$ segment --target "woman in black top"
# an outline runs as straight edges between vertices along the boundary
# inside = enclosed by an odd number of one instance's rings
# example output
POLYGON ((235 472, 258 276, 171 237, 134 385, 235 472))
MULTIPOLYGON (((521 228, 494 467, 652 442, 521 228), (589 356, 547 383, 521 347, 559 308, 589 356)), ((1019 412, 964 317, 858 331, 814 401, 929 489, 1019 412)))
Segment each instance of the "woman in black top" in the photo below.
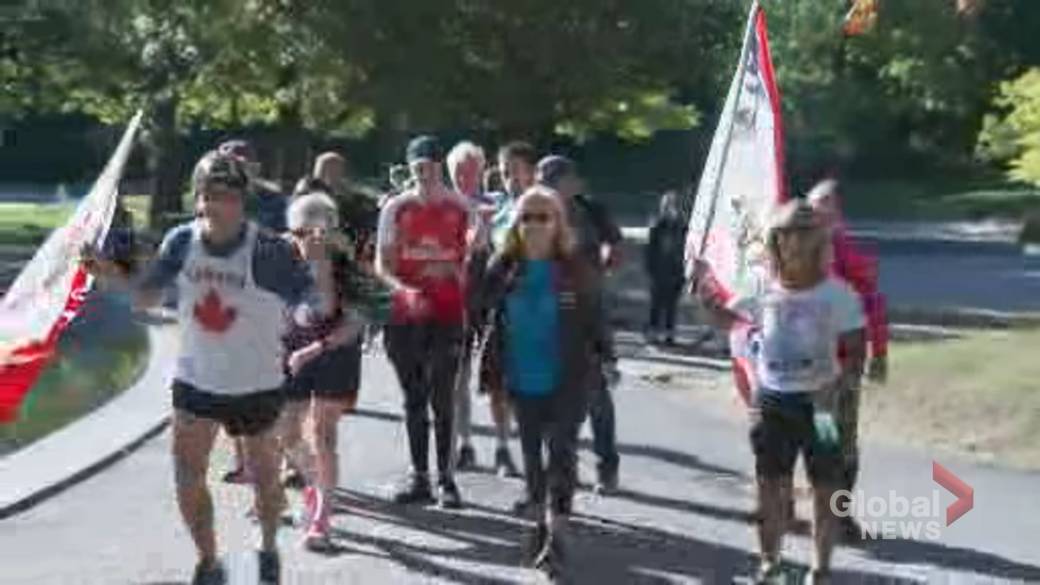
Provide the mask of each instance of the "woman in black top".
POLYGON ((676 192, 668 191, 662 196, 658 211, 652 219, 649 230, 649 241, 645 251, 645 266, 651 282, 651 305, 648 328, 648 337, 651 344, 663 341, 669 345, 674 345, 675 326, 677 307, 684 281, 683 263, 686 234, 686 227, 679 211, 676 192))

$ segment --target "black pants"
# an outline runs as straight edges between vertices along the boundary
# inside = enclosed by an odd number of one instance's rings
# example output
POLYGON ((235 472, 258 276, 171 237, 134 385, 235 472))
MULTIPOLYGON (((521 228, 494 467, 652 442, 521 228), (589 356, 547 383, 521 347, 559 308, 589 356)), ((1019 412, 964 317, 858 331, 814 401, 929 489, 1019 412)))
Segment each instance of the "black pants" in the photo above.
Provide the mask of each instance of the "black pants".
POLYGON ((674 333, 676 319, 677 307, 681 291, 681 285, 677 286, 674 282, 663 282, 655 279, 651 285, 651 304, 649 322, 650 329, 657 331, 664 330, 670 334, 674 333))
POLYGON ((529 501, 545 505, 547 498, 550 509, 556 514, 566 515, 571 513, 576 481, 577 448, 578 436, 584 413, 584 405, 577 403, 568 403, 565 399, 555 395, 544 397, 530 397, 511 394, 522 446, 527 490, 529 501), (547 466, 543 456, 543 445, 549 449, 547 466))
POLYGON ((397 373, 404 395, 404 407, 412 467, 417 474, 428 474, 429 468, 428 458, 430 417, 429 412, 432 406, 438 472, 443 480, 451 477, 451 451, 454 426, 453 416, 454 386, 462 343, 462 327, 436 324, 402 324, 388 326, 386 332, 387 353, 397 373))

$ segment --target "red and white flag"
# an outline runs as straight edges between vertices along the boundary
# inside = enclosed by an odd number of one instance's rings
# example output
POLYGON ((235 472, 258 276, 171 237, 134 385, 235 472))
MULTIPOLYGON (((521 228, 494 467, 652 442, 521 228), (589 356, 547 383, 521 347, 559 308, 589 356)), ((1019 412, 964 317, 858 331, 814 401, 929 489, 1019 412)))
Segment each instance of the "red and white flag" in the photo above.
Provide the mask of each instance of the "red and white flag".
MULTIPOLYGON (((725 300, 737 295, 756 295, 767 278, 768 268, 765 240, 769 218, 778 204, 788 199, 784 167, 784 138, 779 91, 776 83, 768 40, 766 17, 758 2, 754 2, 750 13, 740 60, 730 88, 700 181, 690 220, 686 252, 688 262, 694 257, 704 258, 711 267, 711 276, 725 300)), ((743 358, 735 357, 739 382, 743 358)))
POLYGON ((130 122, 117 148, 88 194, 79 204, 70 219, 62 226, 51 233, 0 301, 0 422, 9 422, 16 419, 22 402, 53 355, 60 335, 77 314, 91 285, 91 279, 79 262, 81 251, 86 243, 99 247, 106 237, 116 208, 118 185, 135 139, 142 115, 139 111, 130 122))

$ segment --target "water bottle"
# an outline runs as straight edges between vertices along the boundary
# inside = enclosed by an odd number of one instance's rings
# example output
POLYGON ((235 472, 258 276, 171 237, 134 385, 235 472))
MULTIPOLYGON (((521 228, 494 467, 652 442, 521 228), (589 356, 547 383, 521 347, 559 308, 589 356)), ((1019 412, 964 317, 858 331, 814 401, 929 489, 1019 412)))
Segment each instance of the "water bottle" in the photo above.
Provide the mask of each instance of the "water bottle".
POLYGON ((813 415, 814 442, 817 446, 829 451, 837 451, 840 447, 840 432, 835 417, 830 411, 818 409, 813 415))

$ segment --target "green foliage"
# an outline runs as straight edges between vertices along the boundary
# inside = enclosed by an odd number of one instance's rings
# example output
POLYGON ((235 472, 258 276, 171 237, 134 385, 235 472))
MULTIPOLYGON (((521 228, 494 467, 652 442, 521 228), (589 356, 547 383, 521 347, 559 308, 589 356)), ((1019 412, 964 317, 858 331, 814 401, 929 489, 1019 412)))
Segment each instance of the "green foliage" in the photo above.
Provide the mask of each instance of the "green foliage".
MULTIPOLYGON (((747 3, 706 0, 450 0, 442 3, 407 0, 86 0, 57 3, 38 20, 16 23, 3 31, 0 61, 0 115, 32 111, 82 111, 108 122, 123 121, 141 105, 156 113, 148 137, 157 149, 171 147, 176 131, 263 126, 288 132, 278 140, 294 146, 292 131, 311 129, 325 136, 358 137, 377 129, 391 137, 418 130, 465 129, 493 139, 523 135, 539 141, 557 134, 581 141, 611 134, 628 141, 644 141, 659 130, 688 129, 718 111, 739 47, 747 3)), ((875 175, 974 165, 973 151, 987 112, 992 115, 983 142, 1007 147, 1016 141, 991 101, 999 83, 1040 62, 1034 31, 1040 30, 1040 1, 987 0, 975 17, 957 14, 952 1, 918 0, 883 2, 876 28, 860 37, 845 38, 840 31, 846 2, 789 0, 766 3, 794 173, 850 164, 875 175)), ((989 150, 998 161, 1012 155, 989 150)))
POLYGON ((987 116, 979 141, 979 153, 988 159, 1007 163, 1009 167, 1008 174, 1011 179, 1040 185, 1040 68, 1033 68, 1013 80, 1001 84, 999 93, 995 101, 996 108, 1005 113, 987 116))
POLYGON ((49 365, 45 368, 23 403, 19 420, 11 424, 0 426, 0 452, 28 444, 62 427, 100 406, 132 385, 147 365, 148 337, 144 327, 128 318, 128 308, 99 298, 99 293, 93 293, 83 311, 59 341, 57 353, 49 365))

